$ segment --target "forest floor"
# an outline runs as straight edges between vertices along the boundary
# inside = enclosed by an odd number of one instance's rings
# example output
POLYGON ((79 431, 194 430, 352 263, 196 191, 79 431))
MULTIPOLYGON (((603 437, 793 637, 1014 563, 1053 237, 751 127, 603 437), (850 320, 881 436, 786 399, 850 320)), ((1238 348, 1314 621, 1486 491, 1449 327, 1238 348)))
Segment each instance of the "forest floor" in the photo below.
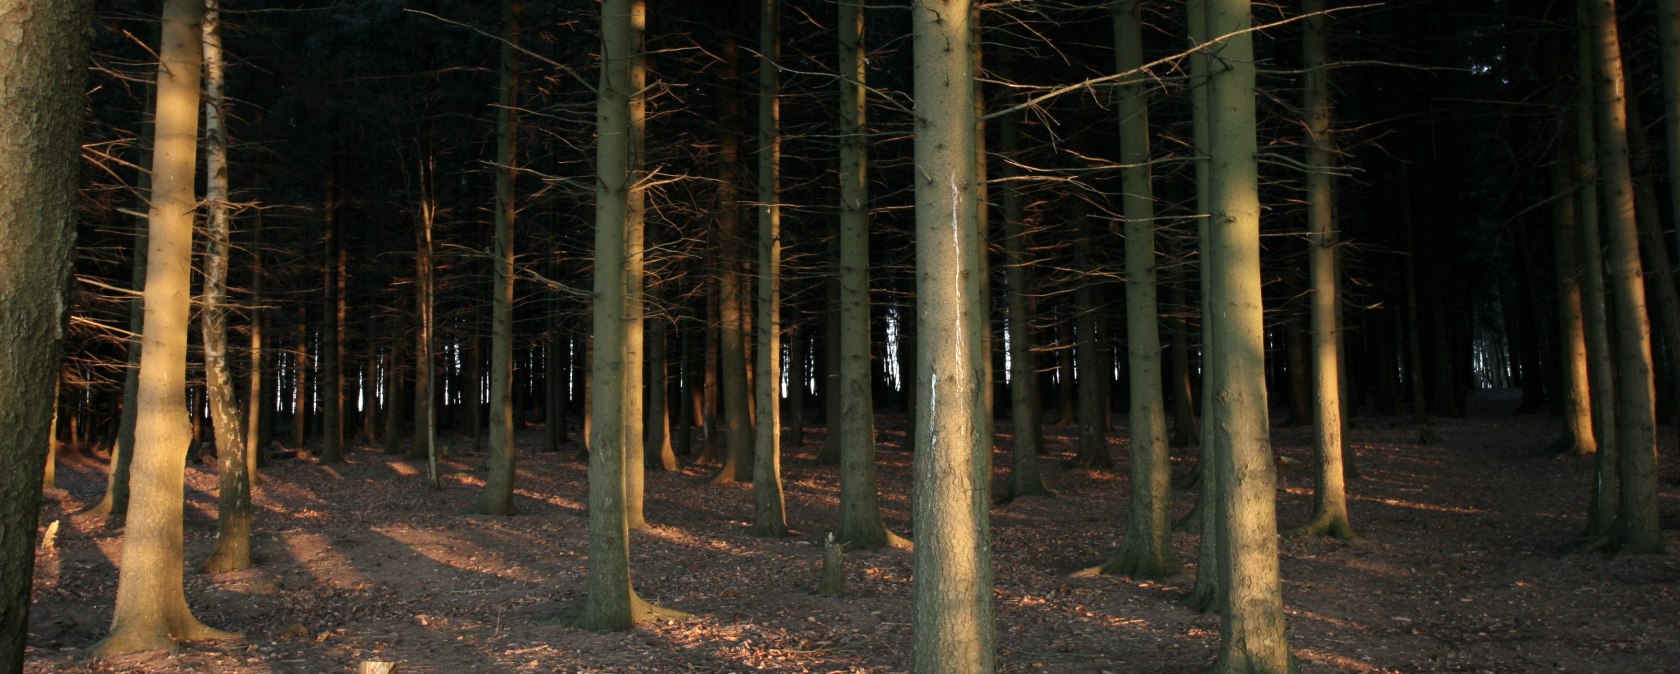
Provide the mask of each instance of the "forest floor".
MULTIPOLYGON (((400 673, 525 672, 896 672, 909 668, 911 554, 901 550, 847 555, 845 598, 814 596, 824 536, 837 506, 836 469, 810 461, 823 436, 814 428, 784 461, 791 539, 749 537, 750 485, 708 486, 709 466, 647 474, 649 530, 632 534, 633 574, 642 597, 697 617, 600 635, 564 626, 585 595, 586 475, 575 454, 521 453, 517 485, 519 517, 495 518, 469 514, 484 475, 470 441, 456 437, 440 491, 427 490, 417 465, 359 447, 337 466, 300 458, 272 463, 254 494, 259 505, 252 571, 186 578, 188 601, 207 624, 244 633, 246 638, 89 663, 78 657, 107 631, 115 593, 122 523, 107 517, 72 514, 100 496, 105 481, 101 457, 66 458, 45 504, 42 523, 60 522, 55 544, 38 552, 27 672, 153 672, 304 673, 353 672, 362 660, 396 661, 400 673)), ((1428 430, 1397 419, 1357 418, 1347 438, 1363 478, 1349 484, 1358 540, 1282 539, 1281 552, 1291 646, 1305 672, 1680 672, 1680 557, 1573 554, 1589 496, 1590 461, 1540 455, 1561 424, 1553 417, 1513 414, 1514 398, 1481 395, 1467 420, 1435 420, 1428 430)), ((1075 429, 1049 426, 1045 476, 1056 498, 1022 498, 993 507, 999 666, 1005 672, 1195 672, 1211 664, 1218 647, 1218 618, 1182 607, 1193 571, 1160 582, 1069 574, 1107 559, 1119 541, 1127 499, 1124 431, 1109 436, 1119 471, 1066 470, 1075 429)), ((1278 428, 1273 437, 1280 460, 1279 519, 1285 526, 1305 520, 1311 509, 1310 441, 1306 428, 1278 428)), ((880 482, 888 525, 908 535, 909 455, 896 449, 903 428, 883 419, 880 482)), ((202 559, 214 539, 214 469, 188 465, 187 559, 202 559)), ((1665 480, 1660 503, 1670 547, 1680 551, 1680 488, 1665 480)), ((1173 544, 1187 567, 1195 561, 1196 536, 1177 533, 1173 544)), ((1665 460, 1674 461, 1673 429, 1664 429, 1665 460)), ((520 434, 522 447, 540 442, 541 430, 520 434)), ((1179 473, 1193 465, 1188 450, 1174 460, 1179 473)), ((1178 495, 1175 512, 1187 512, 1193 496, 1178 495)))

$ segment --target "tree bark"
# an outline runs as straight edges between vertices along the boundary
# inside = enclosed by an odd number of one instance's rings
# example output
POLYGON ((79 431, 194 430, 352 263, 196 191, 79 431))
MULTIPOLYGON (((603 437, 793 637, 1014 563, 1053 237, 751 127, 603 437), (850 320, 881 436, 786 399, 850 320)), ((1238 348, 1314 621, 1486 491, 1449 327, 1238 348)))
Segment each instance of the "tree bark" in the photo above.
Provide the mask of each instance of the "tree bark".
MULTIPOLYGON (((1131 501, 1123 545, 1101 571, 1143 578, 1159 578, 1174 574, 1179 568, 1171 549, 1171 481, 1162 386, 1159 310, 1157 299, 1157 258, 1155 246, 1155 214, 1149 139, 1148 87, 1154 83, 1139 75, 1139 81, 1121 89, 1119 103, 1124 226, 1126 265, 1126 321, 1128 358, 1131 501)), ((1113 9, 1116 72, 1125 72, 1142 67, 1142 0, 1125 0, 1113 9)))
POLYGON ((758 215, 757 252, 758 266, 755 374, 758 417, 756 424, 753 473, 754 521, 750 532, 763 537, 787 537, 786 506, 781 481, 781 321, 780 316, 782 248, 781 239, 780 178, 779 29, 781 0, 761 0, 758 139, 758 215))
MULTIPOLYGON (((995 492, 995 499, 1052 494, 1044 482, 1038 456, 1043 450, 1042 416, 1031 327, 1033 319, 1029 301, 1028 268, 1029 264, 1025 217, 1020 186, 1012 182, 1006 182, 1001 194, 1006 262, 1006 278, 1010 364, 1010 396, 1013 433, 1010 474, 995 492)), ((1001 148, 1006 158, 1013 159, 1019 149, 1019 120, 1016 114, 1004 116, 1000 124, 1001 148)), ((1011 160, 1003 164, 1002 177, 1007 181, 1020 176, 1020 171, 1011 160)))
POLYGON ((1208 268, 1205 317, 1212 337, 1208 363, 1212 434, 1204 440, 1213 444, 1217 481, 1204 486, 1217 492, 1214 535, 1218 538, 1222 591, 1219 658, 1212 671, 1224 673, 1284 673, 1298 670, 1288 650, 1279 570, 1275 502, 1276 476, 1271 449, 1266 396, 1259 242, 1260 204, 1258 191, 1255 104, 1255 60, 1251 33, 1238 33, 1252 27, 1250 0, 1197 0, 1207 3, 1206 34, 1224 42, 1215 48, 1208 80, 1209 230, 1202 257, 1208 268))
POLYGON ((1582 271, 1579 228, 1571 186, 1569 154, 1560 151, 1561 158, 1553 165, 1551 181, 1554 193, 1552 215, 1556 286, 1563 378, 1561 397, 1564 428, 1554 447, 1555 452, 1586 456, 1597 452, 1592 415, 1592 395, 1589 384, 1588 352, 1583 315, 1582 271))
POLYGON ((865 56, 866 1, 838 3, 839 122, 840 186, 838 298, 837 361, 829 374, 835 379, 830 410, 837 408, 837 417, 830 417, 831 444, 840 444, 840 504, 838 540, 849 549, 875 549, 906 544, 904 540, 888 530, 882 520, 876 481, 876 437, 870 361, 869 200, 867 174, 867 63, 865 56))
POLYGON ((641 188, 633 179, 632 157, 634 145, 630 98, 635 94, 630 71, 638 49, 636 20, 645 17, 641 0, 604 0, 602 4, 602 63, 597 102, 597 160, 594 286, 592 331, 597 341, 592 364, 594 393, 591 410, 594 417, 589 455, 587 600, 574 624, 590 631, 621 630, 652 618, 659 610, 637 597, 631 583, 625 473, 624 372, 626 364, 625 312, 627 240, 631 191, 641 188))
POLYGON ((183 596, 183 556, 184 466, 191 430, 183 416, 193 227, 196 200, 194 190, 203 41, 200 25, 204 12, 203 0, 165 0, 162 13, 163 36, 157 80, 156 139, 152 161, 153 188, 150 213, 148 271, 143 299, 145 310, 133 482, 135 488, 127 517, 115 609, 110 634, 91 649, 95 658, 168 647, 176 641, 237 636, 207 627, 194 617, 183 596))
POLYGON ((1591 23, 1596 109, 1597 152, 1609 250, 1608 269, 1615 316, 1616 392, 1615 422, 1618 442, 1620 490, 1616 520, 1610 531, 1610 547, 1625 553, 1660 553, 1664 547, 1658 520, 1654 390, 1649 320, 1642 277, 1633 186, 1628 153, 1626 99, 1614 0, 1582 0, 1587 6, 1591 23))
POLYGON ((516 462, 516 452, 513 422, 513 309, 515 296, 514 263, 516 202, 519 61, 518 57, 521 7, 517 0, 502 0, 501 7, 503 37, 500 58, 500 78, 497 133, 497 167, 495 204, 492 297, 492 317, 489 430, 489 467, 484 488, 479 495, 476 511, 481 514, 507 516, 515 513, 513 494, 516 462))
POLYGON ((914 47, 917 348, 916 393, 919 401, 912 502, 916 525, 913 567, 911 671, 916 673, 973 674, 995 671, 995 637, 989 520, 989 437, 985 436, 983 373, 989 359, 981 346, 987 317, 976 314, 981 254, 978 245, 973 71, 969 46, 971 13, 967 0, 927 0, 911 7, 914 47))
POLYGON ((227 132, 224 122, 225 96, 224 61, 221 46, 219 0, 203 0, 206 8, 202 27, 204 63, 204 107, 206 183, 205 189, 207 250, 204 259, 204 277, 200 318, 200 326, 207 391, 211 406, 219 473, 218 498, 218 527, 215 548, 199 568, 203 573, 218 573, 251 567, 250 542, 253 515, 246 452, 248 446, 241 434, 246 420, 237 400, 227 349, 227 278, 231 247, 227 132))
POLYGON ((1309 271, 1311 281, 1310 310, 1311 332, 1312 418, 1315 455, 1314 513, 1312 519, 1291 532, 1300 535, 1324 535, 1345 539, 1354 535, 1348 513, 1343 460, 1338 309, 1337 249, 1338 235, 1334 218, 1332 115, 1327 52, 1328 17, 1323 14, 1326 0, 1304 0, 1302 10, 1308 15, 1303 24, 1303 68, 1306 72, 1303 99, 1307 139, 1306 170, 1309 271))
POLYGON ((748 281, 742 267, 745 262, 744 239, 736 193, 739 180, 740 141, 736 126, 739 115, 734 87, 738 78, 737 48, 733 40, 726 38, 722 51, 724 74, 720 87, 720 161, 718 227, 722 270, 718 283, 721 362, 719 372, 726 447, 721 468, 711 479, 714 484, 750 481, 753 465, 752 429, 748 401, 749 397, 744 322, 744 288, 748 281))
POLYGON ((0 285, 8 295, 0 305, 0 420, 9 437, 0 447, 0 672, 23 671, 45 451, 53 436, 50 398, 57 375, 68 300, 66 292, 74 246, 86 77, 93 2, 86 0, 42 5, 14 0, 0 0, 0 42, 8 54, 0 69, 0 175, 7 175, 7 188, 0 191, 0 259, 0 285))

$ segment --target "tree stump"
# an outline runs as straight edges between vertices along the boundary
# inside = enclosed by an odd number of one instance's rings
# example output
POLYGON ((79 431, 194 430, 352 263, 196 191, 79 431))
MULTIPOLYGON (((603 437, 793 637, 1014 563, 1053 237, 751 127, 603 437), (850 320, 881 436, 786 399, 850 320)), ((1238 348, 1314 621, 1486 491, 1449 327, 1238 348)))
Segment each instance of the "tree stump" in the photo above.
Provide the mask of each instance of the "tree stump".
POLYGON ((833 597, 841 597, 844 593, 844 576, 842 559, 843 545, 835 541, 833 533, 829 532, 825 539, 821 581, 819 585, 818 594, 822 596, 833 597))
POLYGON ((364 661, 359 664, 358 670, 358 674, 395 674, 398 663, 387 661, 364 661))

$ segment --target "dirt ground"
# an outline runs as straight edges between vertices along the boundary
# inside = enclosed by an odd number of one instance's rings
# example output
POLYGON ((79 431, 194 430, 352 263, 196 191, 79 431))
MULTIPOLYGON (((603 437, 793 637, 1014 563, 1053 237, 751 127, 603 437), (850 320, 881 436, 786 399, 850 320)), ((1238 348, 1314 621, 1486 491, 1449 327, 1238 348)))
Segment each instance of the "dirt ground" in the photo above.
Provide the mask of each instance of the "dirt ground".
MULTIPOLYGON (((750 485, 708 486, 709 466, 647 474, 649 530, 632 534, 633 576, 642 597, 697 617, 600 635, 564 626, 585 595, 586 476, 575 454, 521 453, 517 484, 520 516, 495 518, 469 514, 484 474, 468 440, 455 437, 442 491, 426 490, 419 467, 358 447, 344 464, 325 466, 307 458, 275 462, 254 494, 260 508, 253 542, 258 568, 214 577, 187 576, 188 600, 206 624, 245 633, 245 639, 95 662, 80 662, 80 653, 104 635, 111 615, 122 539, 119 520, 70 514, 100 497, 104 482, 102 457, 66 459, 44 508, 42 523, 60 522, 54 545, 38 553, 27 672, 158 672, 299 673, 350 672, 367 660, 399 662, 398 672, 898 672, 909 667, 911 557, 904 551, 849 554, 844 599, 814 596, 822 545, 837 504, 836 470, 810 461, 823 438, 819 427, 784 460, 792 539, 749 537, 750 485)), ((1290 642, 1304 672, 1680 672, 1680 557, 1568 554, 1583 523, 1591 469, 1587 462, 1539 456, 1560 423, 1549 417, 1511 414, 1514 400, 1490 396, 1480 398, 1470 419, 1435 421, 1429 432, 1397 419, 1358 418, 1348 439, 1363 477, 1349 485, 1358 540, 1284 539, 1281 545, 1290 642)), ((993 507, 999 664, 1002 672, 1198 672, 1217 654, 1217 619, 1182 607, 1194 571, 1160 582, 1068 574, 1107 559, 1119 541, 1127 499, 1124 432, 1110 436, 1119 472, 1068 471, 1074 428, 1050 427, 1046 477, 1057 497, 1019 499, 993 507)), ((1302 521, 1310 511, 1309 434, 1303 427, 1273 433, 1282 462, 1278 517, 1286 525, 1302 521)), ((908 535, 909 455, 895 449, 903 429, 883 419, 881 485, 888 526, 908 535)), ((214 537, 213 465, 188 466, 187 557, 201 560, 214 537)), ((1665 481, 1661 501, 1670 547, 1680 546, 1680 489, 1665 481)), ((1178 533, 1173 543, 1188 569, 1195 559, 1196 536, 1178 533)), ((522 447, 536 446, 541 430, 521 434, 522 447)), ((1673 429, 1665 429, 1665 459, 1672 461, 1673 429)), ((1188 511, 1192 495, 1177 496, 1176 512, 1188 511)), ((1174 458, 1179 472, 1190 470, 1189 453, 1174 458)))

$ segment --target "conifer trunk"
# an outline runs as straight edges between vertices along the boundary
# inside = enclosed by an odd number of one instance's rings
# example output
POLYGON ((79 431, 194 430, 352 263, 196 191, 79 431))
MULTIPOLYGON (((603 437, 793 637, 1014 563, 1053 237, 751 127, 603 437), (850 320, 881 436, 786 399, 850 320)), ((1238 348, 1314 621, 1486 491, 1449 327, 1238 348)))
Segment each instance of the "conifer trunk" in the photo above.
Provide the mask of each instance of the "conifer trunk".
POLYGON ((995 671, 995 636, 989 519, 989 437, 985 436, 983 373, 990 360, 981 345, 987 317, 976 314, 982 251, 978 248, 973 65, 969 47, 971 13, 967 0, 928 0, 911 6, 914 48, 917 350, 916 391, 918 414, 912 500, 916 525, 913 570, 911 671, 920 674, 983 674, 995 671))
POLYGON ((0 447, 0 672, 22 672, 24 667, 45 449, 53 438, 51 394, 58 372, 75 233, 88 50, 93 2, 84 0, 43 5, 12 0, 0 0, 0 44, 8 45, 5 64, 0 66, 0 175, 6 176, 6 188, 0 191, 0 286, 7 297, 0 304, 0 423, 8 435, 0 447))
POLYGON ((785 501, 781 480, 781 321, 780 317, 782 248, 781 239, 780 181, 779 28, 781 0, 762 0, 760 37, 758 143, 758 207, 757 254, 758 263, 755 382, 757 416, 753 472, 754 520, 752 534, 771 538, 788 536, 785 501))
POLYGON ((513 420, 513 308, 515 293, 514 267, 518 116, 518 57, 521 8, 518 0, 502 0, 501 11, 503 38, 500 57, 500 88, 497 131, 497 165, 493 244, 492 317, 489 429, 489 469, 476 508, 478 513, 499 516, 514 515, 513 491, 516 461, 513 420))
POLYGON ((186 604, 183 585, 184 466, 191 430, 183 416, 193 227, 196 199, 194 187, 203 42, 200 25, 204 12, 203 0, 165 0, 162 15, 163 36, 157 80, 156 138, 152 160, 153 187, 149 223, 150 250, 144 299, 145 313, 132 484, 134 488, 126 524, 113 621, 109 635, 91 649, 95 658, 168 647, 175 641, 235 636, 209 628, 196 619, 186 604))

